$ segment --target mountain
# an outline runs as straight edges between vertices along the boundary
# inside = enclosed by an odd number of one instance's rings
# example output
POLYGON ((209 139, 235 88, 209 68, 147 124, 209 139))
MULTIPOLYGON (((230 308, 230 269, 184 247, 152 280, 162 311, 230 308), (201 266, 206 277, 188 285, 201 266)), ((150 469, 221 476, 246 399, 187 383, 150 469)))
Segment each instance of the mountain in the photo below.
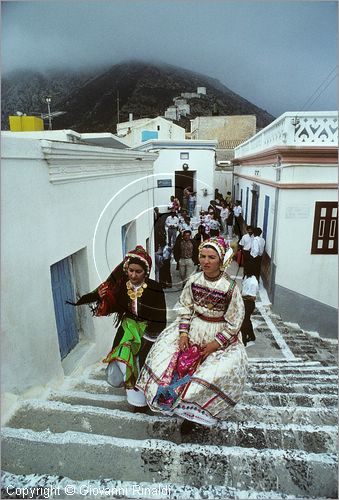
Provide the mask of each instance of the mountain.
POLYGON ((198 86, 206 87, 208 95, 189 100, 191 115, 176 122, 189 130, 189 120, 197 116, 206 116, 214 114, 227 115, 255 114, 257 118, 257 127, 262 128, 274 120, 273 116, 232 91, 217 80, 204 75, 166 64, 151 64, 138 61, 131 61, 106 68, 102 71, 74 72, 56 71, 43 74, 33 72, 16 74, 2 80, 2 106, 3 128, 6 128, 6 117, 18 110, 28 114, 32 112, 46 112, 45 95, 52 95, 51 111, 63 111, 67 113, 53 119, 53 129, 69 128, 79 132, 108 132, 116 133, 118 96, 119 100, 119 122, 127 121, 130 112, 134 119, 163 115, 168 106, 173 105, 173 98, 179 96, 183 92, 196 92, 198 86))
POLYGON ((52 111, 61 110, 60 105, 61 103, 69 93, 82 86, 90 77, 91 73, 81 72, 67 72, 59 70, 53 70, 43 73, 30 70, 18 70, 2 77, 1 86, 1 125, 4 130, 9 129, 8 116, 16 113, 17 111, 28 114, 34 114, 40 116, 41 113, 47 113, 46 95, 52 97, 52 111))

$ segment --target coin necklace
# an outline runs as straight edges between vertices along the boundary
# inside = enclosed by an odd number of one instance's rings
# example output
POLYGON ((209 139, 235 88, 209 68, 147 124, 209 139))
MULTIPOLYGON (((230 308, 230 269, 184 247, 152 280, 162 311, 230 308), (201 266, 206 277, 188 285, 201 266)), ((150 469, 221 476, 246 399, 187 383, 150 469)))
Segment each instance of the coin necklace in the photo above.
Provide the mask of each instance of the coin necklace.
POLYGON ((136 290, 133 289, 133 286, 130 281, 127 281, 126 284, 127 289, 127 293, 130 299, 133 300, 134 300, 141 297, 144 291, 147 287, 147 285, 148 284, 144 283, 136 290))

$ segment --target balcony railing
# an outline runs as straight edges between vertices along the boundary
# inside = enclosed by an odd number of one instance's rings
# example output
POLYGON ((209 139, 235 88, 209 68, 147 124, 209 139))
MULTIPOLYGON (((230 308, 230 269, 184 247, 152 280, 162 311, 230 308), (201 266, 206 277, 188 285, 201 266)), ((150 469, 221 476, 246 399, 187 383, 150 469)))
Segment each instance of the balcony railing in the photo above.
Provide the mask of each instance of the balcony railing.
POLYGON ((335 111, 331 112, 286 112, 269 125, 235 149, 235 158, 237 158, 275 147, 282 146, 338 146, 338 113, 335 111))

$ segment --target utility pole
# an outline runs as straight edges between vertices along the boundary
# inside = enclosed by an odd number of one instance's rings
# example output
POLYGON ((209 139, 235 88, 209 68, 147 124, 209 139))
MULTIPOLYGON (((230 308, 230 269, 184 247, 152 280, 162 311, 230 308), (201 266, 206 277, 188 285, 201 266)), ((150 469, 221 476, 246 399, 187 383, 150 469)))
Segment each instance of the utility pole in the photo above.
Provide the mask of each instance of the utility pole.
POLYGON ((48 114, 49 126, 49 130, 52 130, 52 120, 50 107, 51 99, 50 97, 46 97, 46 101, 48 108, 48 114))
POLYGON ((118 125, 120 123, 119 118, 120 111, 119 106, 119 91, 117 88, 117 121, 118 125))

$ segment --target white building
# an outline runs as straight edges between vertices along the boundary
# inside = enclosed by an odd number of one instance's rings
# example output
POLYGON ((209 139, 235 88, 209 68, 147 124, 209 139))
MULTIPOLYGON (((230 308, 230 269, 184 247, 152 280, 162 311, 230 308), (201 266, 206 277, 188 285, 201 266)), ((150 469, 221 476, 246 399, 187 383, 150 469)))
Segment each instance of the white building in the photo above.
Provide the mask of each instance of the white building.
POLYGON ((155 206, 159 206, 160 212, 166 212, 171 195, 175 195, 182 201, 183 188, 191 186, 197 194, 196 214, 201 209, 206 210, 209 204, 210 200, 214 198, 214 189, 215 151, 217 142, 212 140, 200 141, 193 140, 169 141, 151 140, 134 149, 140 151, 155 152, 159 155, 154 164, 154 200, 155 206))
POLYGON ((128 146, 124 140, 111 133, 79 133, 69 129, 64 129, 62 130, 29 131, 17 132, 2 132, 2 137, 12 137, 38 139, 44 139, 56 141, 64 141, 72 143, 87 144, 118 149, 127 149, 128 146))
POLYGON ((179 109, 176 105, 172 105, 167 108, 164 114, 165 118, 171 120, 180 120, 181 117, 179 109))
POLYGON ((174 103, 178 110, 180 115, 183 116, 190 114, 190 105, 188 104, 186 99, 179 97, 177 97, 173 99, 174 103))
POLYGON ((58 140, 51 140, 52 132, 45 132, 48 139, 26 138, 21 133, 3 132, 2 137, 2 267, 2 387, 4 410, 21 394, 36 394, 47 385, 62 383, 64 376, 101 359, 111 346, 114 331, 111 317, 93 319, 87 306, 76 308, 65 304, 65 300, 71 300, 95 288, 122 259, 126 251, 141 243, 153 253, 153 176, 153 166, 156 154, 88 145, 66 140, 66 135, 75 140, 80 135, 72 131, 55 131, 54 137, 59 136, 58 140))
POLYGON ((206 87, 197 87, 197 93, 199 94, 206 95, 206 87))
POLYGON ((154 139, 165 140, 180 140, 185 138, 185 129, 160 116, 159 116, 155 118, 147 118, 135 120, 130 120, 127 122, 117 124, 117 136, 123 140, 129 147, 134 147, 148 140, 154 139))
POLYGON ((248 223, 262 228, 266 244, 262 272, 274 309, 286 320, 298 322, 305 329, 318 331, 325 336, 337 336, 337 308, 338 304, 337 283, 337 170, 338 120, 336 112, 287 112, 253 137, 235 149, 234 184, 234 197, 242 200, 244 218, 248 223))

